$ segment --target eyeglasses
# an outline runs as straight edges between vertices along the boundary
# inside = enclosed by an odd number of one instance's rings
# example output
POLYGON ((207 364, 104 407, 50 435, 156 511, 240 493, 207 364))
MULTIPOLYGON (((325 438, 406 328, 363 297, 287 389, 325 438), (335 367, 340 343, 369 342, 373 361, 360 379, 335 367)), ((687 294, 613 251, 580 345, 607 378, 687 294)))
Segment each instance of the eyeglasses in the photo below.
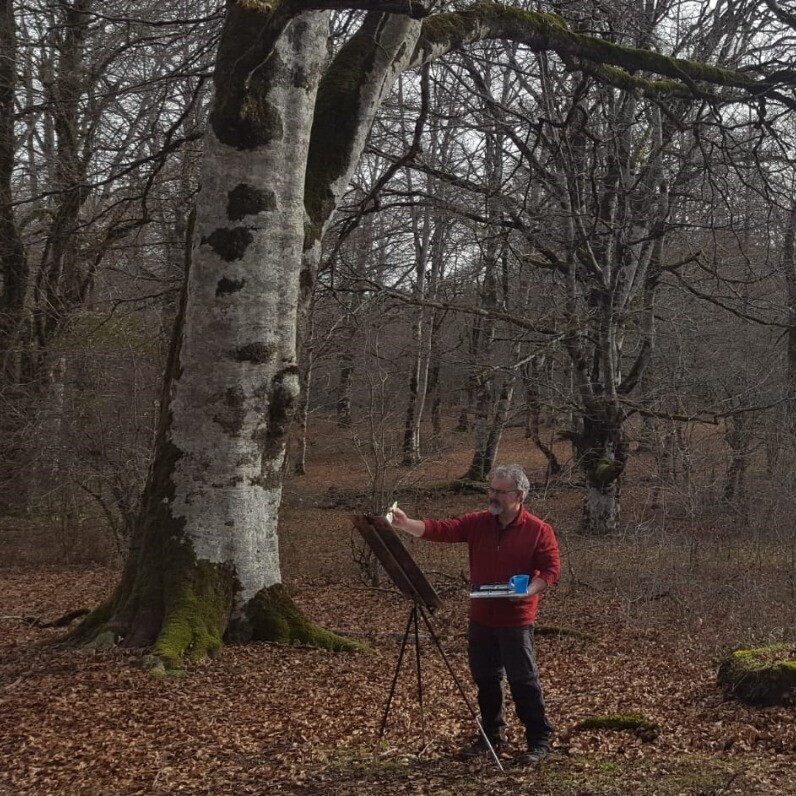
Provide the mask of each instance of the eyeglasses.
POLYGON ((510 489, 506 490, 496 489, 489 487, 488 486, 487 491, 488 494, 497 495, 505 495, 517 492, 520 490, 516 489, 510 489))

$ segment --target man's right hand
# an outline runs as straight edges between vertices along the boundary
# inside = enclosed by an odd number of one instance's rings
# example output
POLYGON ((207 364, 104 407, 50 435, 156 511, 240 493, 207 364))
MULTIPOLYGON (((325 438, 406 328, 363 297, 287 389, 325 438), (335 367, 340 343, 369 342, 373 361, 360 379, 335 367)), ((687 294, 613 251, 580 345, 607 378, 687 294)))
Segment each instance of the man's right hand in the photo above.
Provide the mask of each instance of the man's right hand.
POLYGON ((405 512, 397 506, 392 511, 393 515, 392 526, 410 534, 416 537, 422 536, 425 531, 425 525, 423 521, 415 519, 409 518, 405 512))

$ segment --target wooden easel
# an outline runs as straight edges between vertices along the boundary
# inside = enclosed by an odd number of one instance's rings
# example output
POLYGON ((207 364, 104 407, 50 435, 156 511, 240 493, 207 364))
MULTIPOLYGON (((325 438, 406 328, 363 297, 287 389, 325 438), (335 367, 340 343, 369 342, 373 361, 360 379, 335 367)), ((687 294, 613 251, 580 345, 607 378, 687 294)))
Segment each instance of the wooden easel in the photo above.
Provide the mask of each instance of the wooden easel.
POLYGON ((422 734, 425 743, 425 725, 419 626, 421 618, 436 648, 447 668, 498 768, 503 772, 504 768, 473 707, 441 644, 432 624, 429 615, 442 605, 441 599, 385 517, 376 515, 357 515, 353 517, 354 525, 402 594, 412 602, 390 690, 385 706, 379 733, 378 742, 383 738, 398 679, 410 636, 414 637, 418 701, 420 709, 422 734))

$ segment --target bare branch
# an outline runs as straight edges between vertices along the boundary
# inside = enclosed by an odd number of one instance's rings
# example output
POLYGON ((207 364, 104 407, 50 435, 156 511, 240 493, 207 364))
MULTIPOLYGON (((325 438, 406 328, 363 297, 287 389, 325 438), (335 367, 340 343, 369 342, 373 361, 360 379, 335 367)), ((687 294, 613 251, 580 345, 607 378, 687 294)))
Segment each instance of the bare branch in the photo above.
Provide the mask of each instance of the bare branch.
MULTIPOLYGON (((569 29, 563 19, 556 14, 535 12, 495 3, 479 3, 461 11, 437 14, 427 17, 423 22, 421 34, 410 63, 410 68, 435 59, 448 52, 482 40, 499 39, 521 43, 538 53, 552 51, 559 55, 570 69, 587 71, 602 81, 621 88, 642 90, 647 95, 702 97, 727 102, 728 98, 712 94, 705 86, 720 86, 741 89, 747 97, 771 96, 776 86, 792 86, 795 77, 788 70, 769 77, 757 78, 747 73, 686 59, 667 56, 651 50, 621 45, 599 38, 577 33, 569 29), (663 79, 651 79, 632 74, 640 71, 663 79)), ((776 98, 789 105, 795 103, 791 97, 776 94, 776 98)))
POLYGON ((507 313, 475 306, 461 305, 451 302, 427 299, 421 299, 387 288, 376 282, 367 279, 368 290, 374 290, 386 296, 397 299, 407 304, 428 307, 441 310, 459 312, 490 319, 504 321, 517 327, 559 339, 563 339, 566 334, 562 330, 540 326, 521 317, 507 313))
POLYGON ((765 0, 766 5, 779 20, 795 30, 796 30, 796 14, 795 14, 781 7, 776 0, 765 0))

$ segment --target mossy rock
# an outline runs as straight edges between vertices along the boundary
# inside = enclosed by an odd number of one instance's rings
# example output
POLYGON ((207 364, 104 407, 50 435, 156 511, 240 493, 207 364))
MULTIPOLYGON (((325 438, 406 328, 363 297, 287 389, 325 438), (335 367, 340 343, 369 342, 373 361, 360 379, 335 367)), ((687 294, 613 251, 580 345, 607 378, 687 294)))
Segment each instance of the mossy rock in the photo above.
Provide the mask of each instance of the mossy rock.
POLYGON ((718 683, 731 695, 745 702, 755 705, 780 705, 789 706, 796 705, 796 643, 784 643, 760 648, 737 650, 721 662, 717 677, 718 683))
POLYGON ((658 725, 647 718, 639 711, 619 714, 602 714, 591 716, 581 721, 573 727, 573 731, 592 730, 604 730, 632 732, 646 742, 654 741, 658 737, 659 731, 658 725))

